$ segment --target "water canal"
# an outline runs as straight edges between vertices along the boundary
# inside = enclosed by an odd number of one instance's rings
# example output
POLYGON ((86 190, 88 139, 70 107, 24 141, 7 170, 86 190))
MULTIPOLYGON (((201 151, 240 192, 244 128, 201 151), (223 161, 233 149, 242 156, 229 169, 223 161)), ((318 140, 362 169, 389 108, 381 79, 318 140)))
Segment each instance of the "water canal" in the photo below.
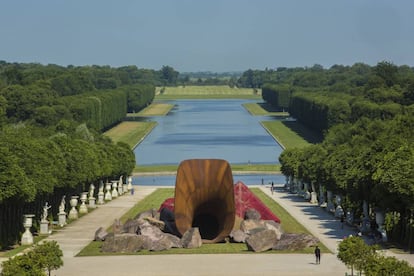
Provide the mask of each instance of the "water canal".
MULTIPOLYGON (((231 99, 221 100, 176 100, 168 102, 175 106, 166 116, 152 117, 148 120, 155 120, 158 124, 153 130, 134 150, 138 165, 150 165, 179 164, 182 160, 194 158, 217 158, 226 160, 232 164, 276 164, 282 149, 269 133, 261 126, 260 121, 265 121, 280 119, 269 116, 252 116, 242 105, 253 100, 231 99)), ((158 182, 152 176, 147 178, 139 178, 147 184, 158 182)), ((268 178, 268 174, 263 176, 254 176, 255 179, 268 178)), ((166 176, 166 183, 173 181, 170 176, 166 176)))
POLYGON ((260 121, 274 119, 271 117, 251 116, 242 105, 250 100, 177 100, 169 102, 175 106, 167 116, 151 117, 151 120, 157 121, 158 125, 135 149, 136 160, 138 165, 179 164, 182 160, 194 158, 217 158, 224 159, 233 164, 253 164, 278 163, 278 158, 282 150, 278 143, 274 140, 260 124, 260 121))

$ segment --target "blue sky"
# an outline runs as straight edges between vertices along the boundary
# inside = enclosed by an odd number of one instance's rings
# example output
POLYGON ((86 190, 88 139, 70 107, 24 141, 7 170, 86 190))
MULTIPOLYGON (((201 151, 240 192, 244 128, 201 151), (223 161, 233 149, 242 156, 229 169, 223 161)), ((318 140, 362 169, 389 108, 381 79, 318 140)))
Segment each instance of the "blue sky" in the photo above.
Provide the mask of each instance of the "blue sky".
POLYGON ((140 68, 160 69, 164 65, 170 65, 180 72, 199 71, 209 71, 218 72, 268 68, 321 65, 327 68, 335 64, 351 65, 358 61, 373 65, 384 60, 400 65, 414 66, 414 0, 284 0, 111 0, 1 0, 0 5, 0 60, 11 62, 36 62, 44 64, 73 65, 108 65, 113 66, 136 65, 140 68))

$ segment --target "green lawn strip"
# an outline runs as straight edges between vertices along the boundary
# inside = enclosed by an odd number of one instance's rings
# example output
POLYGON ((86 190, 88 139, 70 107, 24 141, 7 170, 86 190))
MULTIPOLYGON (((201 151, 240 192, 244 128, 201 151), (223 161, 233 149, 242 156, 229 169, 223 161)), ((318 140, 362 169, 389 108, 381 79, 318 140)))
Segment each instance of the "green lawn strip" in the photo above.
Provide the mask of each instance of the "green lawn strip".
POLYGON ((119 142, 123 142, 128 144, 132 148, 133 148, 146 137, 157 124, 156 122, 124 122, 104 133, 104 135, 110 137, 115 143, 119 142), (127 124, 129 127, 122 127, 122 124, 127 124))
POLYGON ((149 173, 162 174, 158 172, 167 172, 174 173, 177 171, 178 165, 179 164, 175 165, 138 165, 134 167, 133 173, 149 173))
MULTIPOLYGON (((280 164, 231 164, 232 172, 247 172, 262 173, 260 172, 267 173, 280 173, 280 164)), ((178 169, 178 165, 152 165, 146 166, 148 165, 142 166, 138 165, 134 168, 133 173, 137 174, 142 173, 148 173, 161 174, 160 172, 176 173, 177 169, 178 169)))
POLYGON ((299 148, 308 146, 311 142, 308 140, 314 141, 317 139, 310 137, 312 136, 308 130, 307 133, 305 128, 297 122, 290 122, 290 126, 296 125, 297 129, 302 129, 302 132, 295 131, 291 128, 287 126, 284 121, 263 121, 261 123, 266 130, 276 139, 283 148, 290 148, 297 147, 299 148), (306 139, 303 136, 306 131, 308 139, 306 139))
MULTIPOLYGON (((177 254, 204 254, 241 253, 258 254, 247 250, 246 244, 224 242, 215 244, 203 244, 200 248, 192 249, 181 249, 175 248, 165 251, 155 252, 144 250, 134 253, 105 253, 100 251, 103 242, 97 241, 93 241, 84 248, 81 251, 77 256, 93 256, 116 255, 144 255, 177 254)), ((302 225, 288 213, 278 204, 265 194, 258 188, 252 188, 251 190, 267 205, 269 209, 281 219, 282 223, 282 228, 289 233, 309 233, 306 228, 302 225)), ((153 208, 158 209, 162 202, 166 199, 174 196, 174 188, 162 188, 155 191, 139 202, 119 219, 124 223, 129 218, 133 218, 139 213, 153 208)), ((280 251, 275 250, 263 252, 266 253, 278 254, 283 253, 304 253, 309 254, 313 253, 313 248, 307 248, 303 250, 295 251, 286 250, 280 251)), ((322 252, 331 252, 321 242, 320 245, 322 252)))
POLYGON ((169 100, 190 99, 201 99, 199 100, 206 99, 247 99, 260 100, 262 95, 234 94, 197 94, 192 95, 182 94, 161 94, 155 96, 155 100, 169 100))
POLYGON ((231 164, 232 171, 235 172, 235 171, 242 172, 263 172, 280 173, 280 164, 231 164))
POLYGON ((163 95, 170 95, 168 94, 177 95, 261 95, 261 89, 245 88, 235 88, 237 87, 232 88, 226 85, 214 85, 198 86, 195 85, 191 86, 178 86, 156 87, 156 95, 162 94, 163 95))
POLYGON ((173 104, 170 104, 158 102, 153 102, 153 103, 146 107, 142 110, 136 113, 129 113, 128 112, 127 117, 152 116, 163 116, 167 115, 174 106, 173 104))
POLYGON ((284 112, 276 111, 272 109, 268 108, 265 108, 267 105, 263 103, 244 103, 243 105, 246 110, 251 114, 255 116, 274 116, 285 117, 289 116, 289 113, 288 112, 284 112))
MULTIPOLYGON (((0 257, 9 258, 18 254, 26 251, 33 247, 33 245, 19 245, 21 246, 16 246, 15 248, 8 250, 0 251, 0 257)), ((48 235, 34 235, 33 240, 34 244, 35 244, 48 237, 48 235)))

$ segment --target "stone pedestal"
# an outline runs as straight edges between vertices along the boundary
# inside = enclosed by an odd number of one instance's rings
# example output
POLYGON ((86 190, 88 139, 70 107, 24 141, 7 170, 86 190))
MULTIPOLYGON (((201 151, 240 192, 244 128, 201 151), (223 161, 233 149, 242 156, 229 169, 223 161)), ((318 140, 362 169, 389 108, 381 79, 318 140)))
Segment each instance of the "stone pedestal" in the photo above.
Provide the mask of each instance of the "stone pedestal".
POLYGON ((34 215, 32 214, 27 214, 25 215, 24 216, 24 221, 23 225, 25 229, 25 231, 22 236, 21 239, 21 245, 32 245, 33 243, 34 242, 32 232, 31 234, 30 229, 32 226, 32 222, 34 215))
POLYGON ((111 192, 112 198, 116 198, 118 197, 117 182, 118 181, 112 181, 112 194, 111 192))
POLYGON ((95 203, 96 199, 95 197, 89 197, 88 204, 89 202, 89 208, 93 208, 92 209, 96 208, 96 207, 95 203))
POLYGON ((63 227, 64 226, 67 224, 66 219, 66 212, 59 212, 58 215, 58 220, 59 226, 63 227))
POLYGON ((69 213, 69 219, 78 219, 78 212, 76 208, 78 201, 78 196, 72 196, 70 202, 71 207, 72 207, 69 213))
POLYGON ((318 203, 317 194, 316 192, 312 192, 310 196, 310 203, 315 204, 317 204, 318 203))
POLYGON ((132 187, 132 178, 130 175, 128 178, 127 190, 130 191, 131 191, 132 187))
POLYGON ((79 208, 79 212, 80 214, 84 214, 88 213, 88 210, 86 204, 87 197, 87 193, 85 192, 81 194, 81 199, 80 197, 81 203, 81 204, 79 208))
POLYGON ((103 193, 99 193, 98 196, 98 200, 97 204, 100 205, 104 204, 104 193, 102 192, 103 193))
POLYGON ((123 192, 124 194, 128 192, 127 184, 123 184, 123 192))
POLYGON ((45 220, 41 220, 40 225, 40 235, 46 235, 50 234, 49 229, 49 221, 45 220))
POLYGON ((112 200, 111 185, 110 183, 106 183, 106 187, 105 200, 108 201, 112 200))
POLYGON ((124 195, 123 194, 123 184, 120 182, 119 182, 117 187, 118 189, 118 196, 124 195))

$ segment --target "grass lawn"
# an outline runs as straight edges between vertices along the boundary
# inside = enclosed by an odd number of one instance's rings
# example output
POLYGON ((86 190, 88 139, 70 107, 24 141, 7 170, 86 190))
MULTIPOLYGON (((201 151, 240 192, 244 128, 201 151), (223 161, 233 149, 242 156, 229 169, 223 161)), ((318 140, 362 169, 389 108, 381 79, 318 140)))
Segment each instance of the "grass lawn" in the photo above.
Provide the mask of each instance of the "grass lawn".
MULTIPOLYGON (((280 164, 233 164, 235 165, 230 164, 233 172, 252 172, 250 171, 259 172, 265 172, 280 173, 280 164)), ((166 172, 175 173, 178 168, 178 164, 176 165, 165 165, 143 166, 136 166, 133 171, 133 173, 149 173, 166 172)))
POLYGON ((232 98, 249 99, 261 99, 261 89, 256 89, 256 93, 253 88, 232 88, 228 86, 187 86, 165 87, 157 87, 155 99, 158 100, 181 99, 228 99, 232 98), (164 92, 160 93, 163 88, 164 92))
POLYGON ((308 146, 312 143, 317 143, 322 141, 322 137, 319 137, 314 133, 302 125, 298 122, 294 121, 265 121, 261 123, 267 130, 279 143, 283 148, 304 147, 308 146))
MULTIPOLYGON (((203 244, 200 248, 192 249, 180 249, 174 248, 166 251, 156 252, 152 252, 145 250, 134 253, 136 255, 142 255, 177 254, 210 254, 233 253, 246 253, 253 254, 274 253, 278 254, 283 253, 304 253, 309 254, 313 253, 313 248, 308 248, 298 251, 276 251, 274 250, 261 253, 255 253, 247 250, 246 244, 230 243, 222 243, 212 244, 203 244)), ((270 209, 275 214, 281 219, 283 229, 289 233, 306 233, 310 234, 307 229, 288 213, 278 204, 267 195, 262 192, 259 188, 252 188, 251 190, 261 199, 263 203, 267 205, 270 209)), ((162 202, 167 198, 174 196, 174 188, 162 188, 157 190, 139 202, 119 219, 124 223, 128 218, 132 218, 139 213, 153 208, 158 209, 162 202)), ((93 241, 80 252, 77 256, 92 256, 115 255, 124 255, 127 253, 120 253, 116 254, 110 253, 104 253, 100 251, 102 243, 103 242, 93 241)), ((320 244, 321 250, 323 252, 331 252, 322 244, 320 244)))
POLYGON ((133 149, 138 143, 144 139, 147 134, 156 126, 157 122, 142 122, 124 121, 104 133, 104 135, 110 137, 115 143, 119 142, 123 142, 128 144, 133 149))
POLYGON ((287 112, 278 111, 273 108, 269 105, 265 103, 245 103, 243 105, 250 114, 257 116, 276 116, 285 117, 289 116, 289 113, 287 112))
POLYGON ((128 112, 127 117, 144 116, 163 116, 167 115, 170 110, 175 106, 171 104, 156 102, 154 102, 142 110, 136 113, 129 113, 128 112))

